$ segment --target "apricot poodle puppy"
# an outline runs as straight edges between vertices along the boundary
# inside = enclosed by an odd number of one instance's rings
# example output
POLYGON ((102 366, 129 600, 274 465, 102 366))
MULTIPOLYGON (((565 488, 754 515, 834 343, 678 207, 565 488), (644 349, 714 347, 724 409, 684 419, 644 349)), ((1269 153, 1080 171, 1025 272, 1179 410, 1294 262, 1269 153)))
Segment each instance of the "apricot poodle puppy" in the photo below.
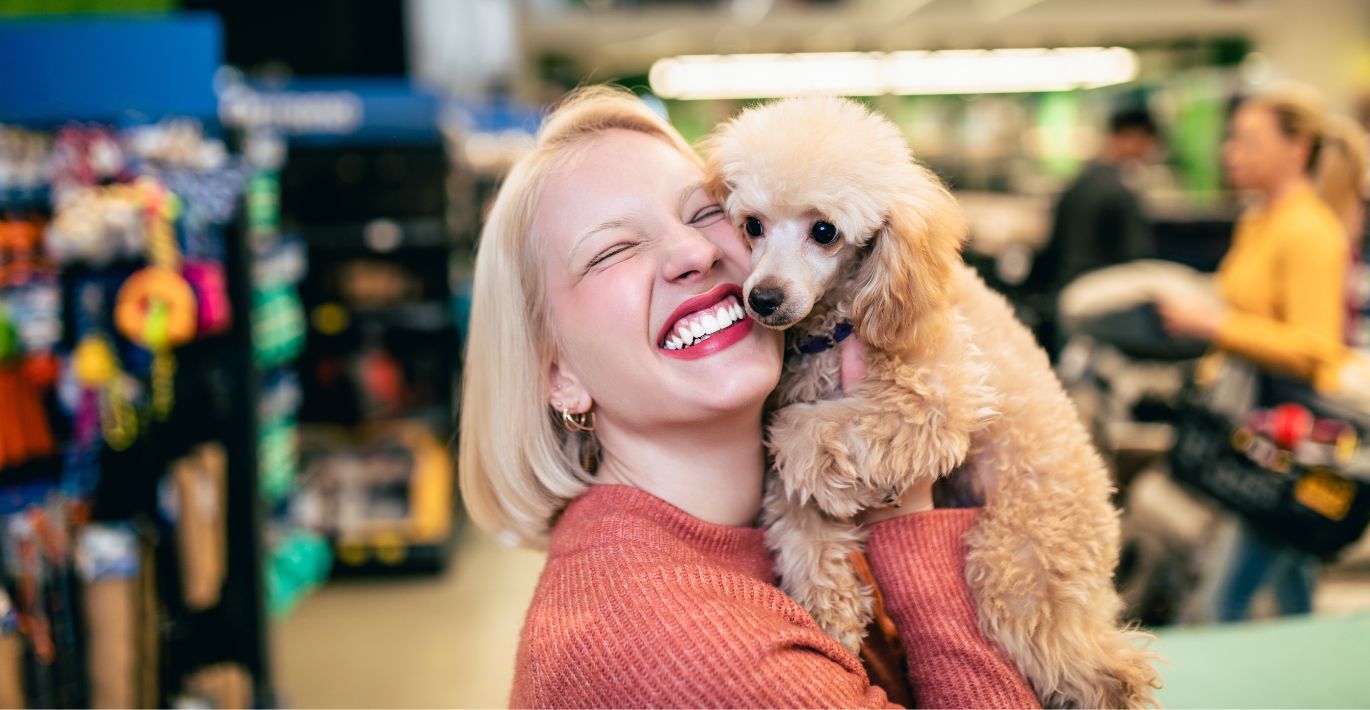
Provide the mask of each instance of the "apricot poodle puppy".
POLYGON ((856 652, 872 611, 872 591, 859 582, 848 556, 865 541, 855 514, 894 501, 915 479, 953 476, 959 490, 985 506, 967 539, 966 573, 984 632, 1007 652, 1045 705, 1063 707, 1135 707, 1153 704, 1157 678, 1146 634, 1120 625, 1121 601, 1111 582, 1119 550, 1119 525, 1108 473, 1042 351, 1002 297, 990 290, 959 258, 967 227, 953 197, 932 173, 914 161, 897 127, 853 101, 827 98, 787 99, 750 109, 719 128, 704 144, 713 188, 752 246, 753 272, 744 285, 746 309, 757 322, 787 332, 787 356, 766 429, 773 471, 765 496, 767 534, 786 590, 806 607, 822 628, 856 652), (852 333, 869 345, 869 370, 864 380, 845 394, 840 391, 838 342, 852 333))

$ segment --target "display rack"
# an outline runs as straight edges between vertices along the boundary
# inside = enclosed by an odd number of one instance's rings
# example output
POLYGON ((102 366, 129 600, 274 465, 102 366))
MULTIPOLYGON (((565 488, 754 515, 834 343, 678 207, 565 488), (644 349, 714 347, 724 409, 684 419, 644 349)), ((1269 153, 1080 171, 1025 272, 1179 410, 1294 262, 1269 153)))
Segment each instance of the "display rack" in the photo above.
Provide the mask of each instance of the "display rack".
MULTIPOLYGON (((239 206, 245 166, 213 137, 217 106, 213 81, 222 61, 222 29, 211 14, 169 16, 0 22, 0 123, 24 127, 6 134, 41 168, 19 177, 12 169, 4 173, 9 224, 24 224, 40 240, 22 280, 8 279, 0 290, 9 307, 21 302, 20 331, 51 311, 55 339, 21 332, 25 363, 48 362, 55 370, 40 400, 47 414, 22 418, 19 412, 0 411, 0 426, 44 421, 50 425, 52 449, 25 465, 0 469, 0 496, 6 516, 3 585, 13 609, 0 609, 0 636, 19 652, 20 678, 0 677, 5 693, 22 686, 24 695, 0 700, 61 708, 94 705, 260 707, 273 705, 263 591, 262 518, 257 456, 258 375, 252 360, 252 262, 239 206), (77 193, 102 205, 91 211, 107 222, 103 238, 72 240, 82 216, 70 200, 77 193), (158 153, 157 137, 221 154, 188 158, 158 153), (163 282, 190 281, 191 301, 156 291, 146 273, 163 282), (56 305, 31 298, 33 284, 56 283, 56 305), (107 224, 122 213, 121 234, 138 236, 115 248, 107 224), (188 123, 166 124, 168 116, 205 122, 204 138, 188 123), (139 319, 128 325, 122 312, 131 305, 139 319), (181 315, 186 302, 196 311, 188 322, 181 315)), ((17 248, 5 253, 7 275, 15 276, 17 248)))
POLYGON ((221 112, 227 121, 245 130, 279 135, 286 157, 280 176, 282 229, 299 236, 306 250, 307 272, 298 291, 310 324, 298 367, 302 392, 300 462, 283 516, 300 527, 322 531, 333 541, 335 573, 443 570, 449 560, 457 524, 454 475, 446 443, 453 434, 460 342, 451 308, 450 260, 454 244, 447 193, 450 165, 438 127, 442 102, 433 94, 397 79, 312 79, 270 86, 241 82, 225 88, 221 112))

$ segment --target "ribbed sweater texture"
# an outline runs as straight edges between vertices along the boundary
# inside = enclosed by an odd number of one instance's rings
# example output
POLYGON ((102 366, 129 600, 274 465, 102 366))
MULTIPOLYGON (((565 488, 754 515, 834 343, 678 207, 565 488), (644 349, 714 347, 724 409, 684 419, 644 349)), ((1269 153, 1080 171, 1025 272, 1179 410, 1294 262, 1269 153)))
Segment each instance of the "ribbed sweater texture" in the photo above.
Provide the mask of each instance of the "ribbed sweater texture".
MULTIPOLYGON (((516 707, 891 707, 884 690, 871 684, 858 658, 821 631, 803 608, 780 589, 762 528, 711 525, 642 490, 620 485, 596 485, 564 510, 553 531, 547 561, 523 627, 510 705, 516 707)), ((1037 700, 1015 668, 978 629, 973 601, 964 581, 962 538, 979 512, 971 508, 919 512, 871 525, 867 556, 908 657, 908 677, 920 707, 1037 707, 1037 700)))

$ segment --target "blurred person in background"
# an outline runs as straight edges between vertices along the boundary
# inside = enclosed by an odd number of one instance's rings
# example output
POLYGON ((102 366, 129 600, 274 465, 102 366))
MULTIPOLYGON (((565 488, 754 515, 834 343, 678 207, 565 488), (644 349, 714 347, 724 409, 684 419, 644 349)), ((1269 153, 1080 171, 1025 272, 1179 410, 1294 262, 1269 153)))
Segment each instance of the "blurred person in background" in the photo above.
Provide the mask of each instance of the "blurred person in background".
MULTIPOLYGON (((1159 141, 1158 127, 1145 108, 1119 110, 1111 117, 1105 147, 1063 191, 1054 208, 1051 232, 1047 243, 1034 260, 1028 285, 1034 292, 1045 294, 1053 305, 1064 287, 1081 275, 1094 270, 1152 256, 1154 249, 1151 229, 1140 199, 1134 188, 1138 169, 1155 159, 1159 141)), ((1053 334, 1042 334, 1049 351, 1055 353, 1057 344, 1053 334)))
MULTIPOLYGON (((783 706, 887 707, 892 697, 865 672, 859 659, 819 629, 807 612, 779 589, 774 559, 758 526, 765 469, 761 411, 782 370, 782 338, 742 315, 738 298, 751 266, 748 247, 704 185, 703 164, 677 131, 628 92, 600 87, 577 91, 545 120, 534 149, 509 172, 484 227, 477 256, 461 415, 460 468, 462 497, 475 522, 511 542, 549 549, 547 561, 522 630, 511 702, 514 707, 783 706), (702 324, 686 348, 669 347, 663 340, 685 323, 702 324)), ((973 510, 932 510, 931 485, 912 488, 897 507, 869 511, 867 557, 907 653, 906 681, 926 707, 1033 707, 1037 701, 1018 672, 980 632, 964 574, 962 539, 977 513, 973 510)), ((864 360, 858 348, 843 344, 843 382, 859 377, 864 360)))
MULTIPOLYGON (((1351 122, 1325 117, 1315 94, 1293 89, 1256 96, 1241 103, 1231 117, 1222 160, 1232 187, 1249 193, 1255 201, 1238 220, 1231 247, 1216 275, 1221 304, 1174 296, 1158 299, 1157 307, 1168 333, 1211 343, 1215 349, 1244 357, 1266 372, 1304 380, 1324 395, 1337 392, 1340 369, 1349 358, 1347 276, 1363 224, 1364 137, 1351 122)), ((1200 621, 1233 621, 1247 618, 1253 596, 1264 587, 1273 588, 1281 614, 1309 613, 1317 570, 1317 558, 1260 535, 1240 521, 1231 521, 1215 536, 1213 560, 1205 572, 1209 577, 1195 613, 1200 621)))

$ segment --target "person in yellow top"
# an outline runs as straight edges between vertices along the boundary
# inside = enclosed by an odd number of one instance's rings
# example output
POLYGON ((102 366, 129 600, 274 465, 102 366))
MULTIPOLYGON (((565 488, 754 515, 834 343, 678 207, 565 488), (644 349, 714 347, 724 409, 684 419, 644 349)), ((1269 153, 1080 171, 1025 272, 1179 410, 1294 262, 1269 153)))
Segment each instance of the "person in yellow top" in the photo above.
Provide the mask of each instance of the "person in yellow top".
MULTIPOLYGON (((1242 356, 1268 372, 1303 379, 1325 394, 1337 390, 1340 372, 1351 352, 1345 342, 1348 313, 1346 284, 1352 252, 1352 234, 1359 235, 1363 218, 1364 137, 1322 115, 1315 98, 1297 90, 1259 95, 1243 102, 1232 116, 1222 154, 1231 186, 1251 193, 1256 202, 1239 219, 1231 247, 1216 273, 1222 304, 1162 297, 1156 306, 1169 333, 1211 342, 1217 350, 1242 356)), ((1317 559, 1262 536, 1243 524, 1233 521, 1215 543, 1216 557, 1206 610, 1198 616, 1226 622, 1246 618, 1251 597, 1263 586, 1273 585, 1283 614, 1309 612, 1317 559)))

